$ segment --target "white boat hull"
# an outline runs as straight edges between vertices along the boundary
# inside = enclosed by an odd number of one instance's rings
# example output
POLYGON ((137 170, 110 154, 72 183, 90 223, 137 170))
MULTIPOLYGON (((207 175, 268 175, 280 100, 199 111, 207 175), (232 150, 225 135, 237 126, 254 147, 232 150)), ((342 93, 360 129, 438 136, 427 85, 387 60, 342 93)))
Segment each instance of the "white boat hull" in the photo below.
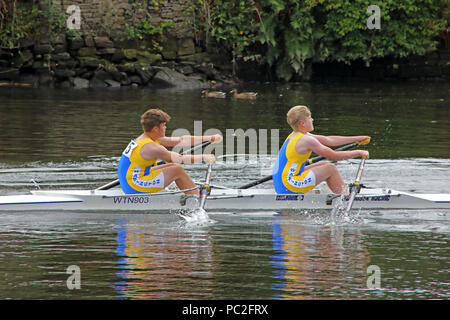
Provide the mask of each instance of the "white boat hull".
MULTIPOLYGON (((119 188, 110 190, 85 190, 33 191, 28 195, 0 196, 0 211, 28 211, 32 210, 47 211, 61 211, 65 210, 78 211, 131 211, 154 212, 169 212, 173 210, 188 210, 198 208, 198 198, 178 193, 163 192, 156 194, 145 194, 125 195, 119 188)), ((315 190, 307 194, 285 195, 278 195, 271 189, 213 189, 206 202, 205 211, 235 211, 268 210, 273 211, 284 210, 331 209, 342 202, 345 207, 348 198, 315 190)), ((353 205, 353 209, 450 209, 450 194, 415 194, 386 189, 363 189, 356 197, 353 205)))

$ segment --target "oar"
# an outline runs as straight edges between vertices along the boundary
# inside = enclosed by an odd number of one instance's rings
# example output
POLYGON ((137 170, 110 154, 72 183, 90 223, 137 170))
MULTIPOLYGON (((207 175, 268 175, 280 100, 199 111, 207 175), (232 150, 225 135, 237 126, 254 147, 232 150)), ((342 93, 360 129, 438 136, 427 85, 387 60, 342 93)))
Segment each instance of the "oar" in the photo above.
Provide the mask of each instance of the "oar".
MULTIPOLYGON (((335 151, 343 151, 351 149, 357 146, 366 144, 370 142, 370 138, 368 138, 361 141, 348 144, 339 148, 335 149, 335 151)), ((238 188, 239 189, 247 189, 252 187, 270 180, 272 180, 272 175, 269 175, 256 181, 246 184, 238 188)), ((325 159, 325 157, 321 156, 317 156, 307 160, 307 164, 309 165, 320 161, 325 159)))
MULTIPOLYGON (((211 141, 206 141, 193 147, 189 149, 182 153, 183 155, 192 153, 197 150, 205 147, 212 143, 211 141)), ((109 183, 98 188, 96 189, 99 190, 107 190, 112 188, 120 184, 119 179, 117 179, 109 183)), ((164 161, 160 161, 155 164, 156 165, 161 165, 167 163, 164 161)))
POLYGON ((350 194, 346 212, 347 215, 350 211, 357 193, 360 191, 361 187, 360 183, 366 158, 364 156, 361 160, 357 173, 355 180, 351 185, 350 188, 350 194))

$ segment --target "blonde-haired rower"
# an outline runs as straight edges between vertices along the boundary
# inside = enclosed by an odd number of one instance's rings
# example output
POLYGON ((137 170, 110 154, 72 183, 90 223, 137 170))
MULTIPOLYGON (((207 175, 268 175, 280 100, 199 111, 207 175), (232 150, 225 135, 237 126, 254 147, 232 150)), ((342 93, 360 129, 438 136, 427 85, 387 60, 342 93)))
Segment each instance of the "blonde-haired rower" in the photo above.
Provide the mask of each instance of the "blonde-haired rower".
POLYGON ((293 131, 286 139, 280 151, 272 174, 275 189, 278 194, 305 193, 310 191, 317 185, 325 180, 332 192, 339 194, 347 193, 347 188, 340 174, 334 164, 325 161, 307 165, 307 162, 312 152, 324 157, 333 161, 344 160, 356 157, 369 157, 369 152, 364 150, 336 151, 328 147, 335 146, 370 139, 370 136, 327 136, 311 134, 314 129, 313 122, 309 108, 305 106, 294 106, 287 112, 287 123, 292 127, 293 131))

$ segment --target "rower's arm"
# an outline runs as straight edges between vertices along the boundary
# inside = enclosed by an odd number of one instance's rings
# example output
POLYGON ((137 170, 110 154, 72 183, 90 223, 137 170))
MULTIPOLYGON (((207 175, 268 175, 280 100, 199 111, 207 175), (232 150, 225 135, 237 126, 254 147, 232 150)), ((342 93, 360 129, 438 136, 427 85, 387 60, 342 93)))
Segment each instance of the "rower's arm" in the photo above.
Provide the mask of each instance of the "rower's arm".
POLYGON ((200 162, 204 160, 209 161, 213 161, 215 158, 215 156, 211 154, 189 155, 182 155, 178 153, 168 150, 163 146, 152 143, 148 143, 141 148, 141 155, 144 159, 149 160, 157 158, 164 161, 168 163, 176 163, 185 164, 196 163, 200 162))
POLYGON ((305 140, 308 148, 317 154, 330 160, 335 161, 346 160, 352 158, 361 156, 362 157, 368 158, 369 154, 367 151, 363 150, 336 151, 322 144, 319 140, 314 137, 307 137, 310 139, 305 140))
POLYGON ((322 145, 327 146, 337 146, 354 142, 357 142, 365 140, 371 138, 368 136, 325 136, 321 135, 309 134, 318 140, 322 145))
POLYGON ((182 147, 195 145, 203 142, 208 141, 214 142, 223 140, 221 139, 223 138, 219 135, 205 136, 196 136, 184 135, 186 136, 172 137, 163 137, 157 140, 159 141, 161 145, 169 147, 173 147, 175 146, 182 147))

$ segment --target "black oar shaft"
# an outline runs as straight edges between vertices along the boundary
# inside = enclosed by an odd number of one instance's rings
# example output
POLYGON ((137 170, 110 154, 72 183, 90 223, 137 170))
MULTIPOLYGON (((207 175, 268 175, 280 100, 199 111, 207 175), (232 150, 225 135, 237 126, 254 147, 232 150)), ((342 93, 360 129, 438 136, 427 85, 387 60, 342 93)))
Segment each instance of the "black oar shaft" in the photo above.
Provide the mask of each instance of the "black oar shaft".
POLYGON ((268 176, 267 176, 261 179, 244 185, 238 188, 239 189, 247 189, 257 185, 263 183, 267 181, 272 180, 272 175, 268 176))

